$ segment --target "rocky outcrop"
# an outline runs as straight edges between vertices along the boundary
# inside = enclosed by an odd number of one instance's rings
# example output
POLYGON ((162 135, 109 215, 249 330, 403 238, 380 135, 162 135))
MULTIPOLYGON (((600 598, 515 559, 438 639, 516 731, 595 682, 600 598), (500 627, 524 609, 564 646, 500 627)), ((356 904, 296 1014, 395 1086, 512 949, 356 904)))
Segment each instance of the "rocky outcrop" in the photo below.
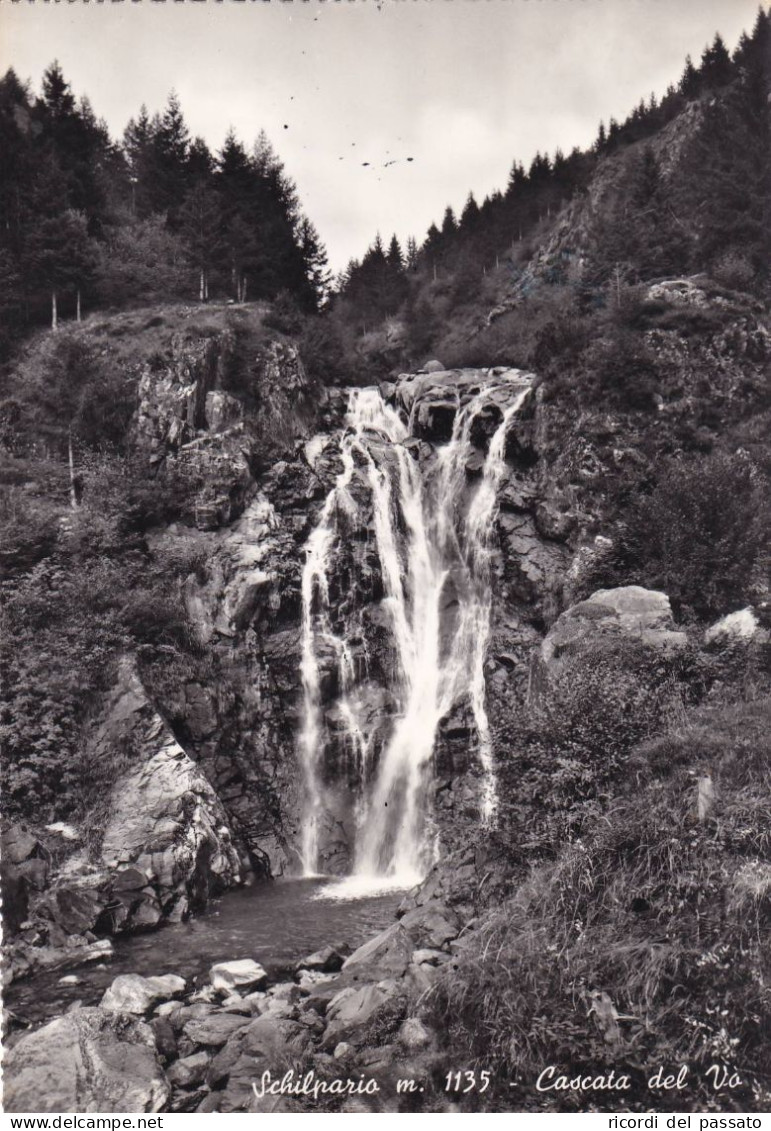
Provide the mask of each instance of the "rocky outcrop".
POLYGON ((755 611, 751 608, 746 608, 729 614, 721 618, 707 629, 704 635, 705 643, 722 645, 740 642, 768 645, 771 641, 771 631, 762 625, 755 611))
POLYGON ((118 682, 102 722, 91 739, 95 750, 108 758, 114 750, 130 746, 134 764, 114 784, 99 855, 100 864, 112 873, 107 910, 114 930, 135 924, 138 915, 146 926, 157 923, 164 914, 184 914, 190 906, 202 906, 212 894, 226 889, 239 879, 241 866, 221 802, 198 766, 187 755, 150 702, 130 661, 123 661, 118 682))
POLYGON ((541 647, 541 657, 548 668, 557 664, 562 656, 596 652, 623 641, 632 641, 651 647, 667 650, 683 647, 687 642, 686 634, 675 629, 669 598, 663 593, 645 589, 639 586, 629 586, 599 591, 562 613, 545 638, 541 647))
POLYGON ((4 1110, 11 1112, 105 1112, 138 1113, 161 1111, 169 1098, 170 1088, 158 1060, 153 1033, 149 1026, 127 1015, 96 1008, 77 1008, 38 1030, 22 1037, 6 1055, 4 1062, 4 1110))

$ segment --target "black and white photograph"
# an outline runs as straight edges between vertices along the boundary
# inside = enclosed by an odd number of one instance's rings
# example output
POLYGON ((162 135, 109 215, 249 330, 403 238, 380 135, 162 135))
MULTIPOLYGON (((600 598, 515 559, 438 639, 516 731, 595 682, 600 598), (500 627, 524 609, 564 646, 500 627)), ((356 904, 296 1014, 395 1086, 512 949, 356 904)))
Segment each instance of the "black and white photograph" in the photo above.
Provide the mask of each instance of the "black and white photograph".
POLYGON ((771 1131, 771 8, 751 0, 0 0, 0 685, 3 1127, 184 1130, 193 1114, 220 1126, 228 1115, 508 1114, 563 1129, 587 1114, 595 1131, 771 1131))

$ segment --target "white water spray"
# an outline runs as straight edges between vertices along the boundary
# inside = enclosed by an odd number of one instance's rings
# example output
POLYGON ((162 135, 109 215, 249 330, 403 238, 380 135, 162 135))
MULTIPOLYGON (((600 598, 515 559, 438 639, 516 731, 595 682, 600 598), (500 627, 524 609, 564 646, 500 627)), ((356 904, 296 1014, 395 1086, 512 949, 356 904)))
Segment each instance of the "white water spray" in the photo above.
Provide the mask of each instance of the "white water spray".
POLYGON ((431 825, 430 796, 431 765, 439 722, 462 699, 470 703, 479 742, 479 757, 483 778, 481 805, 484 820, 492 819, 496 801, 489 723, 485 707, 484 663, 490 627, 492 542, 498 490, 505 473, 504 451, 508 426, 530 390, 520 379, 516 394, 492 437, 476 488, 468 501, 466 465, 474 451, 471 435, 477 416, 496 402, 489 382, 456 411, 452 435, 424 473, 404 444, 410 433, 398 414, 372 389, 352 391, 340 453, 343 465, 307 544, 302 581, 302 679, 304 694, 304 719, 300 742, 306 794, 302 850, 305 874, 319 872, 319 827, 328 803, 321 768, 326 736, 321 703, 321 664, 336 663, 343 741, 355 752, 360 779, 353 883, 409 886, 420 880, 432 861, 434 838, 431 825), (350 489, 355 479, 363 481, 371 500, 372 520, 396 669, 390 690, 399 706, 390 734, 373 771, 369 764, 372 739, 366 719, 359 717, 353 660, 345 635, 333 632, 330 605, 330 580, 358 509, 350 489), (457 609, 452 623, 443 623, 442 597, 450 575, 457 592, 457 609))

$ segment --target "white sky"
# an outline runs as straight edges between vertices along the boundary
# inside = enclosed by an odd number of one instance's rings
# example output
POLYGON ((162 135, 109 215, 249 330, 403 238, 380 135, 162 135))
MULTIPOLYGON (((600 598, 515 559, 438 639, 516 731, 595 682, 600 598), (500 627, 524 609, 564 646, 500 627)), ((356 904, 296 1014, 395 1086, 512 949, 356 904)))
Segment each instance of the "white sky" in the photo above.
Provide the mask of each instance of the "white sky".
POLYGON ((327 245, 333 269, 340 270, 351 256, 360 257, 375 234, 423 237, 431 220, 440 221, 446 203, 461 209, 470 188, 480 200, 494 188, 503 188, 514 157, 528 165, 536 151, 587 145, 593 140, 600 119, 623 118, 639 99, 678 80, 686 52, 696 58, 718 29, 732 50, 741 31, 753 27, 758 0, 381 0, 266 0, 98 2, 0 3, 0 71, 11 65, 38 90, 43 69, 56 57, 78 96, 86 94, 117 137, 144 101, 151 112, 161 109, 171 88, 177 89, 190 130, 218 149, 230 124, 248 146, 264 127, 298 188, 303 205, 327 245))

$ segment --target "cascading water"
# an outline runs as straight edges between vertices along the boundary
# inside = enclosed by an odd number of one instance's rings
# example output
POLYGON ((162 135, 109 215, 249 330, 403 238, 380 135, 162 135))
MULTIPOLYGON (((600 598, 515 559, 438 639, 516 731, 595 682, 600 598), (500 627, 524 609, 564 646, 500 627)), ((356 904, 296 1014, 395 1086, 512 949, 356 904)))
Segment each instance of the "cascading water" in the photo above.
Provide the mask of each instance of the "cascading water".
POLYGON ((528 380, 519 374, 517 382, 502 391, 500 381, 487 380, 456 408, 451 438, 423 468, 405 444, 413 428, 373 389, 351 391, 346 429, 339 444, 342 467, 307 544, 302 581, 302 673, 304 716, 300 745, 306 792, 302 851, 305 874, 317 874, 320 864, 319 825, 329 803, 321 769, 326 735, 321 698, 321 668, 336 667, 338 741, 354 753, 359 783, 354 872, 359 878, 385 878, 407 887, 421 879, 431 862, 434 842, 429 799, 430 771, 439 723, 464 698, 470 705, 477 734, 482 775, 481 806, 484 820, 492 819, 496 803, 489 724, 485 707, 484 663, 490 627, 492 542, 498 490, 505 472, 504 452, 508 427, 530 390, 528 380), (383 590, 382 602, 395 661, 389 690, 398 707, 379 757, 372 762, 373 724, 357 703, 357 673, 349 640, 361 634, 361 621, 347 621, 335 632, 329 588, 347 539, 361 514, 362 487, 371 509, 375 546, 383 590), (477 487, 468 489, 467 464, 475 451, 474 428, 494 406, 502 417, 490 440, 477 487), (441 611, 450 578, 457 597, 451 619, 441 611))

